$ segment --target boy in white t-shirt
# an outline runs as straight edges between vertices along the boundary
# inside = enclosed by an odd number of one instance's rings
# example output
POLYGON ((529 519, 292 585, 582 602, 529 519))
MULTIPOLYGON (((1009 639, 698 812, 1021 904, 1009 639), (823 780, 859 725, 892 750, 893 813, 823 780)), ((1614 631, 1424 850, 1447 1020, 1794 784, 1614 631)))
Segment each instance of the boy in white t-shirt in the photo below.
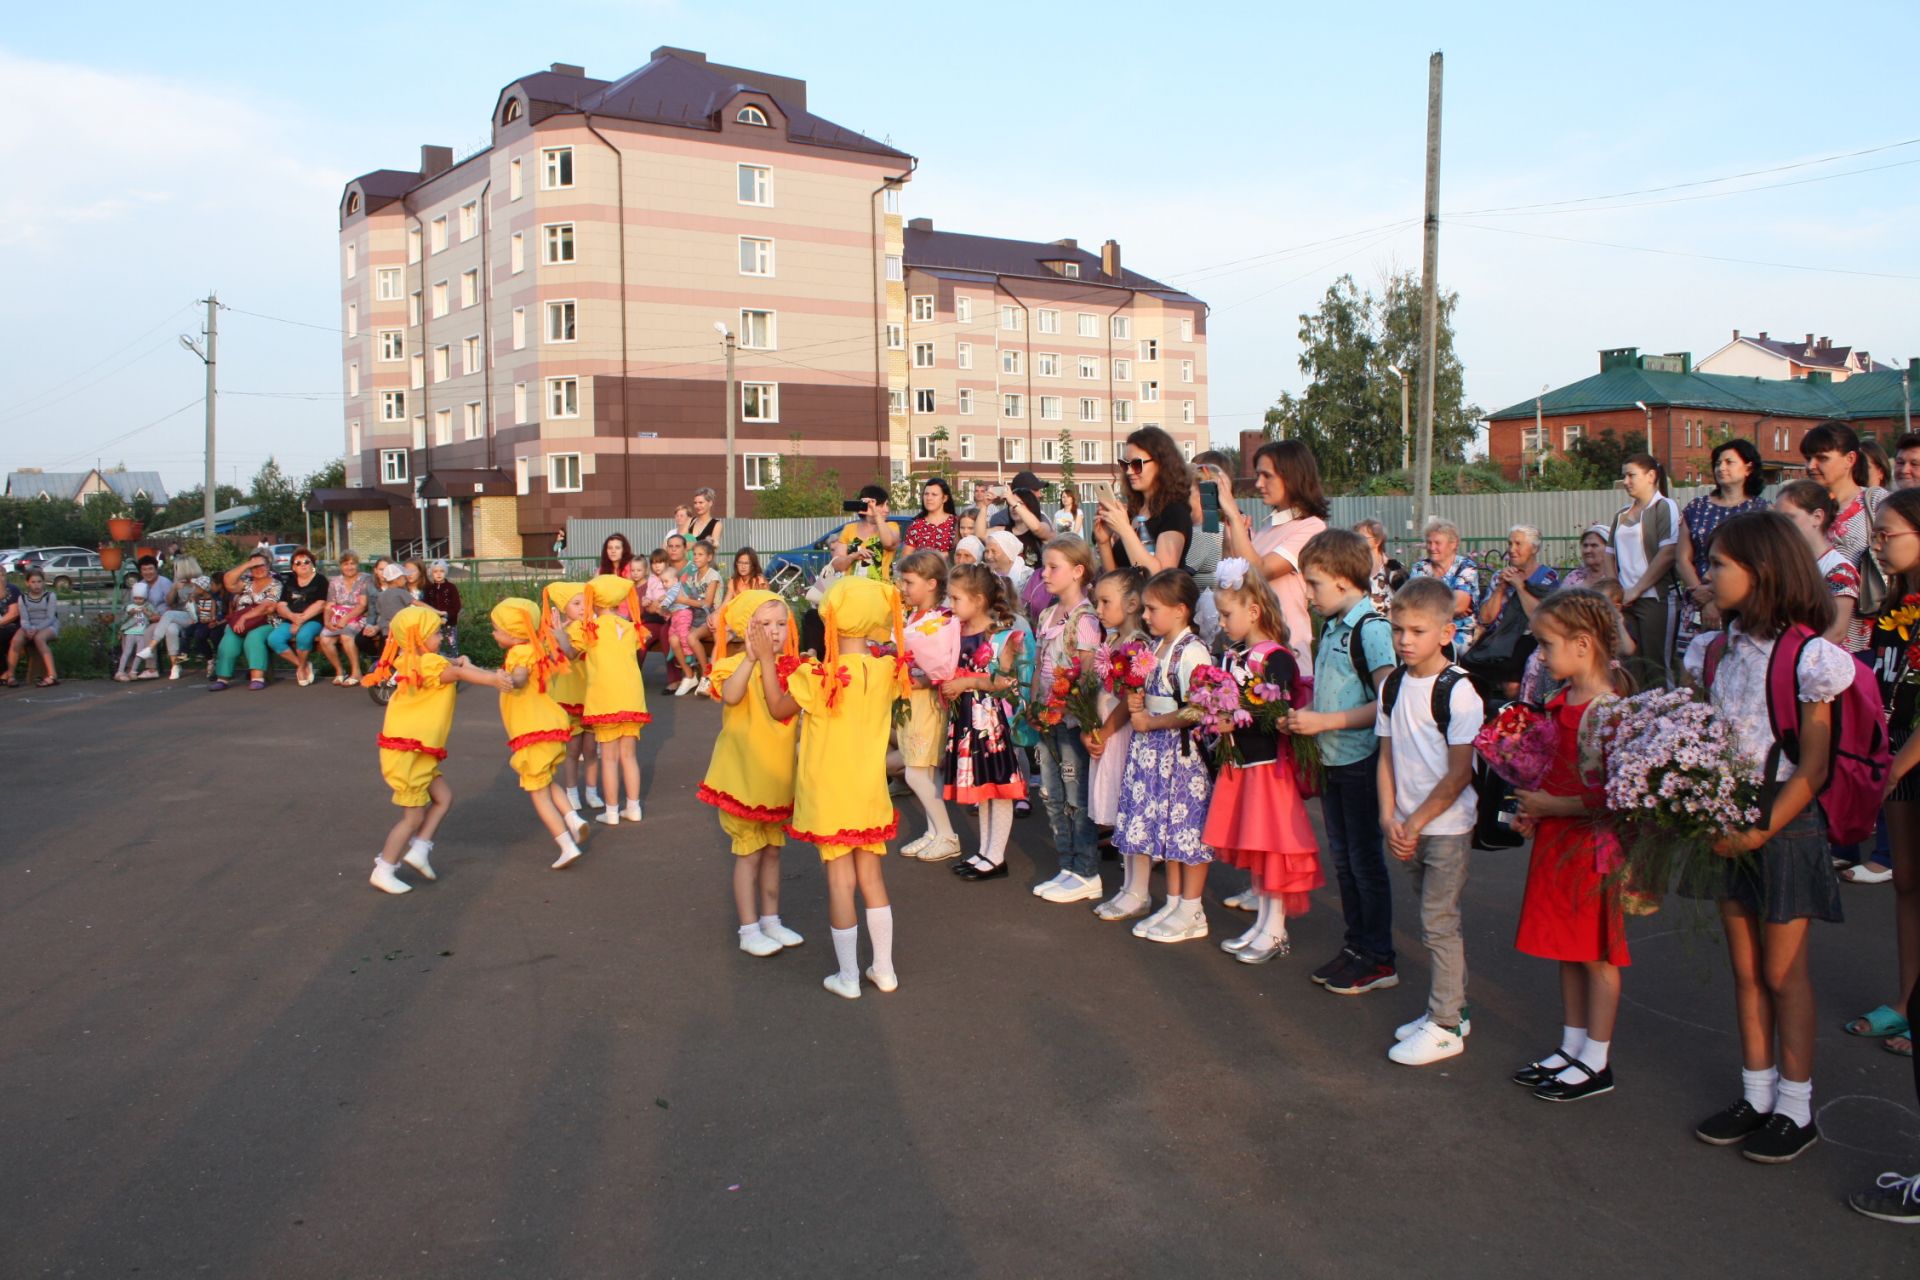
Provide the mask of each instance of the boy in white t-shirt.
POLYGON ((1438 578, 1413 578, 1394 595, 1388 609, 1399 666, 1381 687, 1376 732, 1386 743, 1379 762, 1380 823, 1391 854, 1410 867, 1420 902, 1422 937, 1431 957, 1432 975, 1427 1009, 1423 1016, 1398 1028, 1388 1058, 1403 1065, 1425 1065, 1461 1054, 1469 1028, 1466 1017, 1466 966, 1459 913, 1477 807, 1471 785, 1473 741, 1484 720, 1484 705, 1463 671, 1449 662, 1445 650, 1454 638, 1452 591, 1438 578))

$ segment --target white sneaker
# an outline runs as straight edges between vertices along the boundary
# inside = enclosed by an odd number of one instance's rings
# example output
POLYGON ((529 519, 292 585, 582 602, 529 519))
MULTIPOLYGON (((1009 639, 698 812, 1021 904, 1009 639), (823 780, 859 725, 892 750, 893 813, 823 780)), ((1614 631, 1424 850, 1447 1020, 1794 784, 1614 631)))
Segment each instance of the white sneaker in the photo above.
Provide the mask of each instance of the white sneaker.
POLYGON ((1207 938, 1209 930, 1204 912, 1195 911, 1191 917, 1169 916, 1147 931, 1145 936, 1148 941, 1159 943, 1176 943, 1207 938))
POLYGON ((803 936, 782 924, 769 926, 762 922, 760 927, 763 934, 777 942, 784 948, 798 947, 804 943, 803 936))
POLYGON ((858 979, 847 979, 837 972, 826 977, 823 981, 823 986, 830 992, 849 1000, 859 999, 862 993, 858 979))
POLYGON ((934 843, 937 837, 935 832, 929 829, 926 833, 902 846, 899 851, 900 856, 911 859, 917 859, 922 851, 934 843))
POLYGON ((576 843, 573 847, 565 850, 561 853, 558 859, 551 864, 551 869, 563 869, 579 858, 582 852, 576 843))
POLYGON ((866 978, 875 985, 877 989, 883 993, 891 993, 897 990, 899 984, 897 974, 891 972, 881 973, 872 967, 868 967, 865 971, 866 978))
POLYGON ((709 694, 711 689, 710 677, 702 676, 695 687, 694 694, 704 696, 709 694))
POLYGON ((1445 1029, 1428 1019, 1423 1019, 1410 1035, 1390 1048, 1387 1055, 1391 1061, 1403 1065, 1424 1066, 1457 1056, 1464 1051, 1464 1039, 1459 1034, 1445 1029))
POLYGON ((758 928, 740 936, 739 946, 742 951, 756 957, 765 957, 777 954, 783 949, 779 942, 769 937, 758 928))
POLYGON ((176 680, 180 679, 182 667, 182 662, 176 661, 171 664, 168 680, 176 680))
POLYGON ((1231 909, 1248 912, 1257 912, 1259 908, 1259 895, 1255 889, 1250 887, 1239 894, 1223 899, 1223 905, 1231 909))
MULTIPOLYGON (((1394 1033, 1395 1042, 1404 1042, 1431 1019, 1424 1013, 1421 1017, 1397 1027, 1394 1033)), ((1470 1018, 1463 1016, 1458 1031, 1460 1038, 1465 1039, 1470 1033, 1471 1025, 1470 1018)))
POLYGON ((136 651, 136 657, 139 661, 144 662, 151 660, 154 655, 154 651, 150 646, 136 651))
MULTIPOLYGON (((598 809, 604 807, 604 801, 595 787, 589 785, 585 790, 585 807, 598 809)), ((575 808, 583 807, 576 804, 575 808)))
POLYGON ((1149 930, 1158 925, 1176 909, 1176 903, 1169 898, 1162 906, 1138 921, 1132 928, 1133 935, 1137 937, 1146 937, 1149 930))
POLYGON ((607 826, 618 826, 620 819, 620 815, 616 809, 609 807, 596 816, 594 820, 607 826))
POLYGON ((1123 921, 1136 918, 1146 914, 1151 903, 1143 898, 1130 899, 1126 893, 1121 892, 1094 908, 1094 914, 1101 920, 1115 922, 1123 921))
POLYGON ((697 678, 688 675, 674 689, 673 696, 684 696, 692 691, 697 687, 699 682, 697 678))
POLYGON ((576 811, 570 810, 563 815, 563 819, 568 830, 570 837, 578 844, 584 841, 590 833, 591 828, 587 821, 576 811))
POLYGON ((404 862, 429 881, 437 880, 437 876, 430 863, 429 857, 432 845, 415 843, 410 845, 403 857, 404 862))
POLYGON ((1071 872, 1064 872, 1061 878, 1061 882, 1040 895, 1044 900, 1053 903, 1077 903, 1099 899, 1104 890, 1099 876, 1083 877, 1071 872))
POLYGON ((1035 897, 1044 897, 1051 891, 1064 887, 1072 873, 1062 870, 1049 880, 1033 887, 1031 891, 1035 897))
POLYGON ((936 839, 917 854, 919 860, 932 862, 950 859, 959 855, 961 851, 961 842, 957 833, 936 839))
MULTIPOLYGON (((577 811, 581 807, 579 788, 565 788, 565 794, 568 801, 569 808, 577 811)), ((591 802, 596 808, 598 804, 597 798, 591 802)))
POLYGON ((636 823, 642 821, 643 813, 641 802, 634 800, 627 804, 621 815, 622 819, 627 822, 636 823))
POLYGON ((377 858, 369 882, 376 888, 390 894, 402 894, 410 892, 412 887, 403 880, 398 873, 397 867, 377 858))

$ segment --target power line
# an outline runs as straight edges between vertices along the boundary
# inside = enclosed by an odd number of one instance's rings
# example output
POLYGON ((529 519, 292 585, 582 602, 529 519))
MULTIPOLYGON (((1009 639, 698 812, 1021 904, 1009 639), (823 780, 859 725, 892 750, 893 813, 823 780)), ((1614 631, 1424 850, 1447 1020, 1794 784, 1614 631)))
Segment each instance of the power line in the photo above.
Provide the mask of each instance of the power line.
POLYGON ((50 464, 54 469, 77 460, 97 455, 107 449, 173 418, 203 403, 204 397, 197 398, 164 415, 115 437, 95 444, 50 464))
POLYGON ((1213 309, 1216 315, 1259 299, 1369 251, 1396 238, 1401 232, 1396 230, 1362 245, 1352 251, 1333 258, 1297 275, 1241 300, 1213 309))
POLYGON ((1705 192, 1654 200, 1615 204, 1595 204, 1585 208, 1553 208, 1521 209, 1508 212, 1483 211, 1489 216, 1548 216, 1639 208, 1716 199, 1824 182, 1920 164, 1920 157, 1875 166, 1769 184, 1764 184, 1723 191, 1705 192))
POLYGON ((1360 230, 1265 252, 1259 254, 1172 273, 1169 278, 1196 284, 1201 277, 1207 277, 1218 271, 1218 275, 1239 274, 1219 269, 1292 255, 1309 249, 1370 236, 1380 232, 1396 231, 1419 222, 1419 218, 1406 218, 1394 222, 1381 224, 1360 230))
POLYGON ((1920 280, 1920 275, 1868 271, 1751 259, 1653 247, 1539 232, 1524 231, 1516 228, 1486 226, 1465 222, 1455 222, 1450 225, 1484 231, 1571 243, 1584 244, 1650 254, 1809 272, 1906 281, 1920 280))
MULTIPOLYGON (((10 419, 16 415, 16 411, 32 412, 36 409, 47 407, 67 397, 61 396, 44 404, 35 403, 59 392, 70 384, 84 377, 105 365, 133 347, 143 342, 154 333, 171 324, 174 319, 195 304, 187 303, 170 313, 157 323, 126 343, 101 358, 93 364, 33 395, 24 400, 0 410, 0 418, 10 419)), ((90 386, 107 377, 110 373, 85 385, 90 386)), ((144 359, 146 355, 152 354, 151 350, 134 359, 144 359)), ((84 390, 84 386, 74 391, 84 390)))

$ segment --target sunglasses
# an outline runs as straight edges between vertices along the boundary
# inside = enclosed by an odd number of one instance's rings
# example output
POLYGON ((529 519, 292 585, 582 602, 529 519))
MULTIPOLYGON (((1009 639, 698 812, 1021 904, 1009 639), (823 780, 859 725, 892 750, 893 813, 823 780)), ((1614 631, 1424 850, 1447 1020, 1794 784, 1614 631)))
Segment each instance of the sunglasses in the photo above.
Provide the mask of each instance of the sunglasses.
POLYGON ((1132 472, 1139 472, 1149 463, 1151 459, 1137 458, 1123 459, 1122 466, 1125 471, 1132 472))
POLYGON ((292 564, 296 566, 310 566, 315 563, 313 560, 304 558, 292 560, 292 564))

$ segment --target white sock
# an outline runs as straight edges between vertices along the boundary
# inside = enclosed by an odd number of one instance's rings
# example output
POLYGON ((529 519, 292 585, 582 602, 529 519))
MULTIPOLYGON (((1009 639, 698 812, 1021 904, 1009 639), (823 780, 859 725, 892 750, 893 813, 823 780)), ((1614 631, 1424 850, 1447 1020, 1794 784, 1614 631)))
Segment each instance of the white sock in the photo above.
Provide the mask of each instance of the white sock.
POLYGON ((866 918, 873 955, 873 969, 877 974, 886 975, 894 972, 892 951, 893 935, 893 918, 890 906, 866 909, 866 918))
POLYGON ((738 934, 741 940, 745 941, 751 936, 763 933, 760 923, 756 922, 738 927, 738 934))
POLYGON ((1120 896, 1126 897, 1131 901, 1145 901, 1149 899, 1148 887, 1150 880, 1150 859, 1144 856, 1127 855, 1123 857, 1124 878, 1120 896))
POLYGON ((1156 921, 1163 922, 1170 919, 1183 907, 1184 900, 1169 893, 1163 901, 1161 908, 1155 913, 1156 921))
POLYGON ((844 930, 835 928, 830 929, 836 959, 839 966, 839 977, 846 981, 858 983, 859 976, 857 948, 858 926, 844 930))
POLYGON ((1286 937, 1286 915, 1280 898, 1276 895, 1269 895, 1262 893, 1260 897, 1260 911, 1256 923, 1258 945, 1269 946, 1276 945, 1286 937))
POLYGON ((417 852, 424 856, 429 855, 434 846, 433 841, 415 837, 409 840, 409 852, 417 852))
POLYGON ((570 809, 577 810, 580 808, 580 792, 578 787, 569 787, 564 790, 568 803, 570 809))
POLYGON ((1584 1065, 1596 1073, 1606 1069, 1609 1061, 1610 1041, 1604 1041, 1588 1038, 1578 1054, 1579 1061, 1584 1065))
POLYGON ((579 850, 575 841, 571 835, 564 834, 554 838, 563 855, 579 856, 579 850))
POLYGON ((1777 1090, 1781 1082, 1777 1068, 1771 1067, 1761 1071, 1754 1071, 1743 1068, 1741 1072, 1744 1098, 1759 1114, 1771 1114, 1775 1107, 1777 1090))
POLYGON ((1586 1042, 1586 1028, 1563 1025, 1563 1035, 1557 1053, 1564 1063, 1570 1063, 1579 1057, 1582 1049, 1586 1042))
POLYGON ((1004 862, 1007 844, 1012 831, 1014 801, 998 799, 984 802, 981 807, 982 844, 980 857, 996 868, 1004 862))
POLYGON ((1171 918, 1183 927, 1191 925, 1197 922, 1203 914, 1202 900, 1198 897, 1189 899, 1180 899, 1180 906, 1171 918))
POLYGON ((947 808, 942 796, 942 790, 935 768, 909 767, 904 770, 905 781, 926 815, 930 832, 937 839, 943 839, 954 834, 947 808))
POLYGON ((1796 1125, 1804 1127, 1812 1123, 1812 1111, 1811 1107, 1812 1089, 1811 1079, 1799 1083, 1781 1077, 1778 1082, 1774 1111, 1793 1120, 1796 1125))
POLYGON ((603 817, 610 820, 618 817, 618 809, 609 803, 604 810, 603 817))

